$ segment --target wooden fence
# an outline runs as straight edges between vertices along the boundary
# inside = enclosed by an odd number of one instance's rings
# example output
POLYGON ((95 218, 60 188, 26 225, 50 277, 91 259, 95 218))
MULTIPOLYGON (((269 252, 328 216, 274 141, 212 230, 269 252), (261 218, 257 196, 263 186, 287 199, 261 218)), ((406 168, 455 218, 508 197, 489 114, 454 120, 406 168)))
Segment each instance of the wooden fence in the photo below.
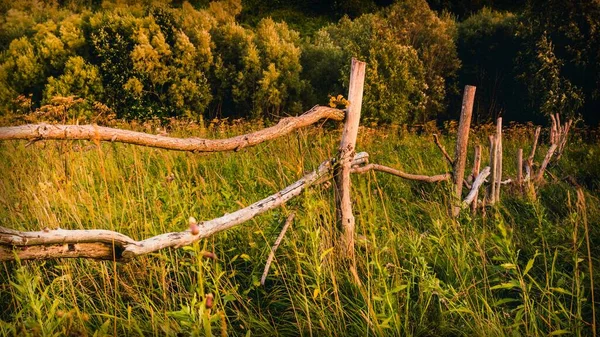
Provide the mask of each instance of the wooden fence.
POLYGON ((344 121, 343 133, 336 157, 325 160, 316 169, 280 191, 235 212, 210 220, 197 222, 194 217, 189 217, 189 230, 162 234, 139 241, 117 232, 99 229, 78 230, 50 229, 26 232, 0 227, 0 261, 22 259, 87 258, 106 260, 123 261, 166 248, 177 248, 191 244, 199 240, 247 221, 258 215, 283 204, 300 194, 304 189, 335 176, 336 215, 342 232, 338 248, 341 256, 354 259, 354 219, 351 200, 351 173, 365 173, 372 170, 388 173, 406 179, 432 183, 453 180, 451 212, 454 218, 471 205, 472 212, 499 201, 501 186, 510 183, 517 184, 520 188, 541 181, 548 164, 555 154, 557 160, 562 155, 571 125, 571 120, 561 126, 559 115, 552 116, 550 147, 536 173, 534 159, 540 131, 537 127, 530 157, 523 163, 522 148, 518 152, 518 173, 515 179, 502 180, 502 119, 498 118, 496 133, 490 137, 490 165, 480 170, 482 146, 475 146, 474 165, 470 175, 465 178, 465 171, 468 141, 475 90, 473 86, 465 86, 454 159, 450 156, 434 134, 433 140, 453 168, 452 172, 431 176, 406 173, 383 165, 369 163, 369 156, 366 152, 355 153, 361 110, 366 63, 352 59, 348 99, 350 103, 347 109, 343 110, 320 106, 316 106, 300 116, 282 119, 277 125, 255 132, 226 139, 177 138, 90 125, 56 125, 40 124, 6 127, 0 127, 0 140, 27 140, 31 142, 46 140, 82 140, 126 143, 172 150, 201 152, 237 151, 290 133, 297 129, 311 125, 323 119, 344 121), (478 200, 479 189, 490 176, 487 192, 481 203, 478 200), (470 190, 463 200, 463 185, 470 190), (524 167, 526 175, 521 175, 524 167))

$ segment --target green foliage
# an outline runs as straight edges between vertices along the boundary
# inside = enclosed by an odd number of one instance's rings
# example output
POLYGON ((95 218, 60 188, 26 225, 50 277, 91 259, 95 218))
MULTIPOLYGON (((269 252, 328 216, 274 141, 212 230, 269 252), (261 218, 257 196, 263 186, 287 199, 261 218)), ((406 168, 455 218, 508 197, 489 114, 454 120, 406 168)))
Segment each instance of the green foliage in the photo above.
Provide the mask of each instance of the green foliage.
POLYGON ((535 44, 535 49, 527 52, 533 52, 534 59, 529 65, 529 71, 521 75, 521 79, 525 82, 529 91, 529 95, 531 103, 540 113, 547 116, 551 114, 559 112, 565 116, 573 117, 575 113, 583 104, 583 95, 580 88, 574 85, 565 77, 562 74, 563 61, 555 55, 553 45, 546 35, 542 35, 541 39, 535 44))
POLYGON ((276 23, 268 18, 262 20, 258 25, 255 36, 257 48, 260 56, 262 75, 258 82, 258 89, 254 96, 255 115, 269 116, 270 113, 276 115, 284 110, 288 113, 300 113, 302 106, 299 100, 303 84, 300 79, 301 72, 299 38, 298 33, 288 28, 286 23, 276 23))
POLYGON ((102 102, 123 118, 142 118, 182 116, 193 118, 221 116, 250 117, 268 117, 299 113, 317 103, 325 104, 328 96, 345 93, 351 56, 368 62, 364 112, 365 119, 382 122, 415 123, 455 115, 460 109, 460 88, 466 84, 477 85, 476 120, 483 122, 501 115, 516 120, 538 119, 545 114, 559 111, 566 115, 582 114, 586 122, 597 123, 600 92, 599 49, 600 43, 600 5, 593 1, 551 1, 547 3, 529 0, 525 6, 507 1, 480 2, 432 1, 433 8, 451 10, 453 14, 433 11, 425 0, 389 2, 384 0, 316 1, 245 1, 243 6, 241 0, 156 2, 73 0, 56 2, 31 0, 13 1, 1 0, 0 12, 0 114, 21 113, 19 97, 31 98, 31 108, 35 109, 46 103, 54 89, 60 97, 92 95, 85 100, 102 102), (103 89, 93 93, 67 81, 74 68, 68 61, 78 57, 98 69, 103 89), (499 12, 494 9, 521 10, 515 13, 499 12), (452 14, 466 20, 457 25, 452 14), (483 8, 468 18, 464 15, 483 8), (327 24, 340 17, 340 22, 327 24))
POLYGON ((5 50, 14 39, 25 36, 31 36, 33 32, 35 21, 27 12, 11 8, 0 18, 0 50, 5 50))
POLYGON ((246 29, 234 22, 230 22, 211 30, 211 35, 214 42, 214 66, 212 70, 211 85, 213 89, 213 97, 215 97, 215 109, 217 114, 221 114, 222 110, 227 115, 233 114, 238 116, 244 111, 254 111, 252 98, 261 75, 260 58, 254 39, 254 33, 250 30, 246 29))
POLYGON ((446 94, 454 90, 445 83, 454 79, 456 72, 460 67, 461 63, 457 56, 455 41, 456 31, 456 25, 453 19, 447 14, 438 15, 430 9, 426 1, 422 0, 411 0, 396 3, 383 12, 394 37, 400 43, 411 46, 418 51, 419 58, 423 64, 425 73, 426 93, 427 97, 425 102, 426 116, 421 121, 427 120, 438 115, 444 111, 446 94))
POLYGON ((30 40, 25 37, 11 41, 8 51, 2 55, 2 62, 0 65, 0 97, 1 101, 0 106, 4 111, 8 110, 11 106, 14 99, 20 94, 25 95, 33 94, 38 100, 41 95, 40 85, 43 79, 44 69, 40 59, 36 54, 34 47, 30 40))
POLYGON ((315 35, 313 46, 306 47, 307 54, 303 59, 303 64, 307 69, 305 75, 313 86, 334 95, 340 83, 331 83, 328 88, 323 88, 321 73, 326 78, 336 77, 332 69, 341 73, 337 74, 338 82, 346 83, 349 70, 348 58, 354 57, 368 62, 363 107, 365 117, 381 121, 403 123, 408 122, 425 121, 443 111, 446 92, 446 78, 452 78, 459 65, 453 40, 454 24, 450 18, 446 17, 441 18, 428 8, 426 1, 416 0, 409 3, 398 3, 377 14, 364 15, 354 20, 344 18, 337 24, 326 27, 315 35))
POLYGON ((523 115, 523 101, 527 99, 526 90, 516 79, 515 61, 522 44, 522 40, 517 33, 519 17, 511 13, 495 11, 484 7, 484 9, 458 24, 457 50, 463 65, 459 72, 460 83, 475 85, 477 89, 476 99, 478 103, 474 107, 474 120, 481 122, 492 121, 501 115, 510 119, 523 121, 532 118, 529 114, 523 115))
MULTIPOLYGON (((363 58, 368 64, 365 117, 384 122, 422 121, 438 114, 442 110, 447 89, 444 78, 453 76, 457 66, 452 39, 453 20, 435 15, 424 1, 414 1, 409 4, 396 4, 385 11, 351 20, 347 18, 316 33, 313 41, 302 41, 300 35, 286 24, 267 17, 257 22, 253 29, 236 22, 243 8, 239 0, 212 1, 205 9, 198 9, 186 2, 178 6, 156 3, 142 5, 125 3, 105 2, 101 7, 75 2, 67 9, 49 5, 11 8, 2 22, 5 32, 0 38, 9 39, 22 35, 29 45, 16 46, 4 56, 0 80, 8 84, 0 94, 5 110, 16 109, 12 101, 18 97, 31 95, 34 108, 49 101, 52 95, 81 97, 91 102, 99 100, 115 111, 119 117, 138 118, 181 116, 236 116, 269 117, 284 114, 297 114, 316 102, 324 103, 329 94, 339 94, 346 85, 350 57, 363 58), (85 76, 77 80, 72 77, 79 72, 85 76), (15 58, 23 58, 20 66, 15 65, 15 58), (43 10, 56 14, 50 19, 43 10), (91 7, 94 13, 84 10, 91 7)), ((360 2, 336 2, 331 8, 352 7, 360 2)))
POLYGON ((529 0, 523 15, 523 23, 521 31, 528 45, 522 55, 522 73, 523 79, 530 91, 529 99, 536 109, 545 114, 552 110, 557 111, 561 110, 566 114, 582 113, 584 118, 593 123, 600 121, 597 112, 600 102, 600 46, 600 4, 596 1, 554 1, 542 2, 529 0), (533 69, 536 76, 531 76, 533 69))
POLYGON ((582 115, 586 122, 593 124, 598 122, 600 82, 598 74, 600 36, 599 32, 600 22, 600 5, 594 1, 538 1, 530 0, 521 13, 502 13, 485 8, 459 24, 458 49, 463 65, 459 81, 476 85, 478 89, 476 111, 480 120, 484 121, 502 115, 515 120, 544 120, 544 116, 554 112, 570 116, 582 115))
POLYGON ((44 97, 45 101, 49 101, 56 96, 63 96, 74 95, 88 99, 92 101, 101 99, 103 92, 103 87, 101 77, 97 67, 88 63, 81 56, 76 56, 68 59, 65 65, 63 74, 56 78, 50 76, 44 90, 44 97))
POLYGON ((144 107, 139 104, 129 91, 123 90, 124 86, 133 75, 133 62, 129 56, 134 47, 134 42, 131 36, 133 32, 133 28, 128 17, 122 18, 115 14, 97 14, 90 18, 90 23, 92 30, 90 37, 91 49, 94 56, 93 63, 99 67, 105 89, 106 96, 104 102, 119 112, 127 106, 127 112, 133 117, 144 112, 144 107))

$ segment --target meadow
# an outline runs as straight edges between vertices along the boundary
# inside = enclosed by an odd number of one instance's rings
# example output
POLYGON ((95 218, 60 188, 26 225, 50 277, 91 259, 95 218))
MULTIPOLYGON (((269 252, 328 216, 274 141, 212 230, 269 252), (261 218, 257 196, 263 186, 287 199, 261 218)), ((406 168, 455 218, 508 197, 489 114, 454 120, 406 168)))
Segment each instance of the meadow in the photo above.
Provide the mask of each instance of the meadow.
MULTIPOLYGON (((552 165, 535 194, 509 186, 502 190, 502 201, 473 216, 465 210, 457 220, 449 215, 451 183, 424 184, 376 172, 353 176, 353 198, 357 229, 356 272, 333 249, 340 229, 336 228, 333 190, 327 183, 312 187, 280 209, 272 210, 248 222, 187 247, 157 252, 125 263, 79 259, 0 262, 0 336, 124 336, 128 335, 229 336, 595 336, 600 281, 600 145, 596 134, 575 130, 560 161, 552 165), (264 287, 259 281, 271 247, 291 211, 297 213, 279 248, 264 287)), ((200 155, 121 144, 72 141, 0 142, 0 226, 22 230, 57 229, 111 229, 140 240, 163 232, 186 230, 190 215, 199 220, 209 220, 248 205, 286 187, 336 153, 342 129, 330 122, 237 152, 200 155)), ((436 174, 452 171, 432 141, 431 134, 438 131, 447 149, 454 151, 455 125, 449 124, 439 130, 432 123, 418 129, 396 126, 360 128, 356 149, 369 152, 371 161, 413 173, 436 174)), ((166 128, 170 135, 221 138, 263 128, 262 122, 215 121, 204 124, 176 121, 166 128)), ((512 125, 504 131, 504 176, 515 177, 514 159, 519 146, 528 154, 533 136, 533 127, 512 125)), ((487 137, 494 127, 482 126, 472 130, 467 167, 470 171, 474 143, 484 145, 482 166, 487 165, 487 137)), ((159 123, 121 123, 116 126, 156 133, 159 123)), ((536 162, 546 153, 548 134, 543 132, 536 162)))

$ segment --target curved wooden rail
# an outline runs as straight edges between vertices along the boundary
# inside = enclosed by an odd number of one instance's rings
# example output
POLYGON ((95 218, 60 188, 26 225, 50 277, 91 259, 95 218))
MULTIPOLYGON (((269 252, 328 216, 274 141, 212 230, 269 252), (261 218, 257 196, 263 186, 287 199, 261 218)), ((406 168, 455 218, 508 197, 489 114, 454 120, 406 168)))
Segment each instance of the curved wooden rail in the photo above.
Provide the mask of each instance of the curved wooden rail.
POLYGON ((165 149, 182 151, 201 152, 211 152, 232 151, 255 145, 287 134, 297 129, 311 125, 322 119, 343 120, 345 115, 344 111, 333 108, 321 106, 315 106, 300 116, 283 118, 274 126, 251 133, 224 139, 178 138, 99 126, 95 125, 66 125, 32 124, 18 126, 0 127, 0 140, 28 140, 32 141, 43 140, 81 140, 118 142, 165 149))
POLYGON ((453 176, 449 173, 446 173, 432 176, 413 174, 407 173, 387 166, 376 164, 368 164, 361 167, 353 168, 351 172, 362 174, 372 170, 377 171, 383 172, 397 176, 401 178, 409 180, 413 180, 431 183, 434 183, 442 181, 448 181, 453 176))

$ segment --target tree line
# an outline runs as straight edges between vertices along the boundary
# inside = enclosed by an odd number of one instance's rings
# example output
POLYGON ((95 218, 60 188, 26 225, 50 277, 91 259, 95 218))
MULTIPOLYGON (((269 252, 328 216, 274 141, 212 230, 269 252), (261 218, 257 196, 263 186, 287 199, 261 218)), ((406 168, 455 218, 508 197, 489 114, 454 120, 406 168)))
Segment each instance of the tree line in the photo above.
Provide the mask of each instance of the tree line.
POLYGON ((580 115, 589 123, 597 123, 600 92, 600 5, 593 1, 528 0, 524 5, 513 5, 508 1, 468 9, 463 2, 422 0, 392 1, 325 1, 312 7, 301 1, 286 2, 241 0, 152 2, 79 0, 53 1, 1 1, 0 8, 0 115, 29 113, 68 103, 69 114, 82 118, 90 118, 100 113, 110 112, 121 118, 179 117, 198 118, 229 117, 267 118, 300 113, 315 104, 324 104, 346 90, 351 56, 368 62, 362 118, 372 122, 416 123, 455 116, 460 102, 459 88, 466 84, 476 85, 478 89, 474 115, 477 121, 484 122, 501 115, 514 120, 534 120, 549 114, 580 115))

